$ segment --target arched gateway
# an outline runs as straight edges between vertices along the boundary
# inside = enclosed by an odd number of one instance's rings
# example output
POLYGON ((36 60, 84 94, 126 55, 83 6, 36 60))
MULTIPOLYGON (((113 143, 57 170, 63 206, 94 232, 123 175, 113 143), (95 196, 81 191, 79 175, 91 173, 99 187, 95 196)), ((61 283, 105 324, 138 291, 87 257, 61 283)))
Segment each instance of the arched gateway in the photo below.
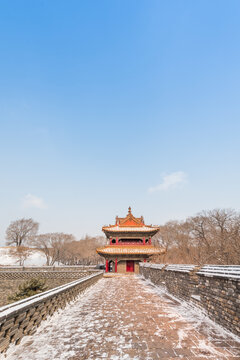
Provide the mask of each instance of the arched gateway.
POLYGON ((97 249, 97 253, 105 258, 106 262, 106 272, 111 271, 117 273, 139 273, 139 262, 148 260, 151 255, 164 253, 164 251, 151 245, 151 239, 159 230, 159 226, 145 225, 143 217, 139 218, 134 217, 131 212, 131 208, 129 207, 127 216, 123 218, 116 217, 116 221, 115 225, 104 226, 102 229, 109 241, 109 245, 97 249))

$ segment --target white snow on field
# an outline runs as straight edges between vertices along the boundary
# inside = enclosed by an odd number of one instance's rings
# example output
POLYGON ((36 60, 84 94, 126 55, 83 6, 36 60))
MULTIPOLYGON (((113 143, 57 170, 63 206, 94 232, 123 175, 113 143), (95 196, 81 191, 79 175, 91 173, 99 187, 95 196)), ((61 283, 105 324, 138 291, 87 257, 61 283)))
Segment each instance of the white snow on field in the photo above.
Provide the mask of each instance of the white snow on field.
MULTIPOLYGON (((42 266, 46 264, 46 259, 43 253, 36 249, 32 249, 32 252, 30 256, 25 260, 24 265, 25 266, 30 266, 34 265, 38 266, 42 266)), ((0 266, 4 266, 9 265, 9 266, 14 265, 19 265, 18 261, 15 257, 10 255, 10 251, 11 247, 0 247, 0 266)))

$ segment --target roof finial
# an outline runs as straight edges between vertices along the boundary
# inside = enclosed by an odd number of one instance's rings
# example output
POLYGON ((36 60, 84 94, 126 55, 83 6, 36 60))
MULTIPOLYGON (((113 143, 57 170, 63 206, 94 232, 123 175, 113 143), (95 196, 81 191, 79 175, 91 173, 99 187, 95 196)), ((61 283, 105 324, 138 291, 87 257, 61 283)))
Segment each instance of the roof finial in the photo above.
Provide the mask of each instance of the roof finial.
POLYGON ((128 212, 130 215, 131 213, 131 207, 129 205, 128 212))

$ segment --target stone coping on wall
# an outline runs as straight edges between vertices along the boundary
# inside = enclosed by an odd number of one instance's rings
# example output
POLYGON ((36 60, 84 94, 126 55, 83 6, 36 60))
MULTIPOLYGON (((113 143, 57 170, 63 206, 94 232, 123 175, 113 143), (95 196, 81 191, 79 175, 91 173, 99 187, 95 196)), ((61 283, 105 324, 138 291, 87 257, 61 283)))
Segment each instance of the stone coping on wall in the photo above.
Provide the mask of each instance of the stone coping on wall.
POLYGON ((235 280, 240 280, 240 265, 205 265, 201 267, 197 273, 199 275, 201 275, 209 277, 221 277, 230 279, 235 280))
POLYGON ((167 265, 165 269, 167 271, 174 271, 188 273, 195 270, 197 268, 196 265, 191 265, 173 264, 169 264, 171 265, 167 265))
POLYGON ((192 271, 196 270, 200 267, 195 266, 197 265, 179 264, 161 264, 143 263, 138 264, 142 267, 146 267, 147 268, 164 270, 168 271, 172 271, 188 273, 192 271))
POLYGON ((0 271, 0 280, 23 280, 33 278, 54 279, 74 279, 83 278, 81 277, 85 275, 89 275, 92 273, 96 273, 100 271, 98 270, 97 272, 90 269, 86 270, 80 270, 80 269, 77 271, 53 271, 55 272, 49 271, 26 271, 22 272, 12 271, 0 271))
POLYGON ((140 266, 143 266, 147 268, 147 267, 151 268, 150 267, 155 269, 159 269, 161 270, 165 268, 167 266, 164 264, 160 264, 144 263, 139 263, 140 266))
POLYGON ((91 271, 99 271, 99 269, 95 269, 97 265, 91 265, 87 266, 83 265, 69 265, 43 266, 31 265, 33 266, 12 266, 0 265, 0 272, 7 271, 55 271, 77 271, 87 269, 85 270, 91 269, 91 271))
POLYGON ((240 280, 240 265, 205 265, 201 266, 184 264, 160 264, 144 263, 140 263, 139 266, 148 268, 164 270, 168 271, 185 272, 187 273, 192 272, 196 272, 197 275, 202 275, 208 277, 221 277, 234 280, 240 280))

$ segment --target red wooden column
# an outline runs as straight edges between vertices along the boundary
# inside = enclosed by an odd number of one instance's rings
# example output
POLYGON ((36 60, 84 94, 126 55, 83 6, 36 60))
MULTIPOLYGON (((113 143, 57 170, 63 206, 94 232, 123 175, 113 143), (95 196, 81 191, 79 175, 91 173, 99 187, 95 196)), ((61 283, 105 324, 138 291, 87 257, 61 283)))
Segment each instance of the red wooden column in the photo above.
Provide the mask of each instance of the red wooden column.
POLYGON ((116 257, 115 264, 115 273, 117 273, 117 259, 116 257))
POLYGON ((106 259, 106 268, 105 272, 108 272, 109 268, 108 270, 108 259, 106 259))
POLYGON ((112 245, 112 237, 110 237, 110 245, 112 245))
POLYGON ((145 237, 143 237, 143 245, 145 245, 145 237))
POLYGON ((144 262, 146 262, 146 258, 144 258, 144 262))
POLYGON ((116 245, 118 245, 118 237, 116 237, 116 245))
POLYGON ((149 237, 149 245, 151 245, 151 237, 149 237))

